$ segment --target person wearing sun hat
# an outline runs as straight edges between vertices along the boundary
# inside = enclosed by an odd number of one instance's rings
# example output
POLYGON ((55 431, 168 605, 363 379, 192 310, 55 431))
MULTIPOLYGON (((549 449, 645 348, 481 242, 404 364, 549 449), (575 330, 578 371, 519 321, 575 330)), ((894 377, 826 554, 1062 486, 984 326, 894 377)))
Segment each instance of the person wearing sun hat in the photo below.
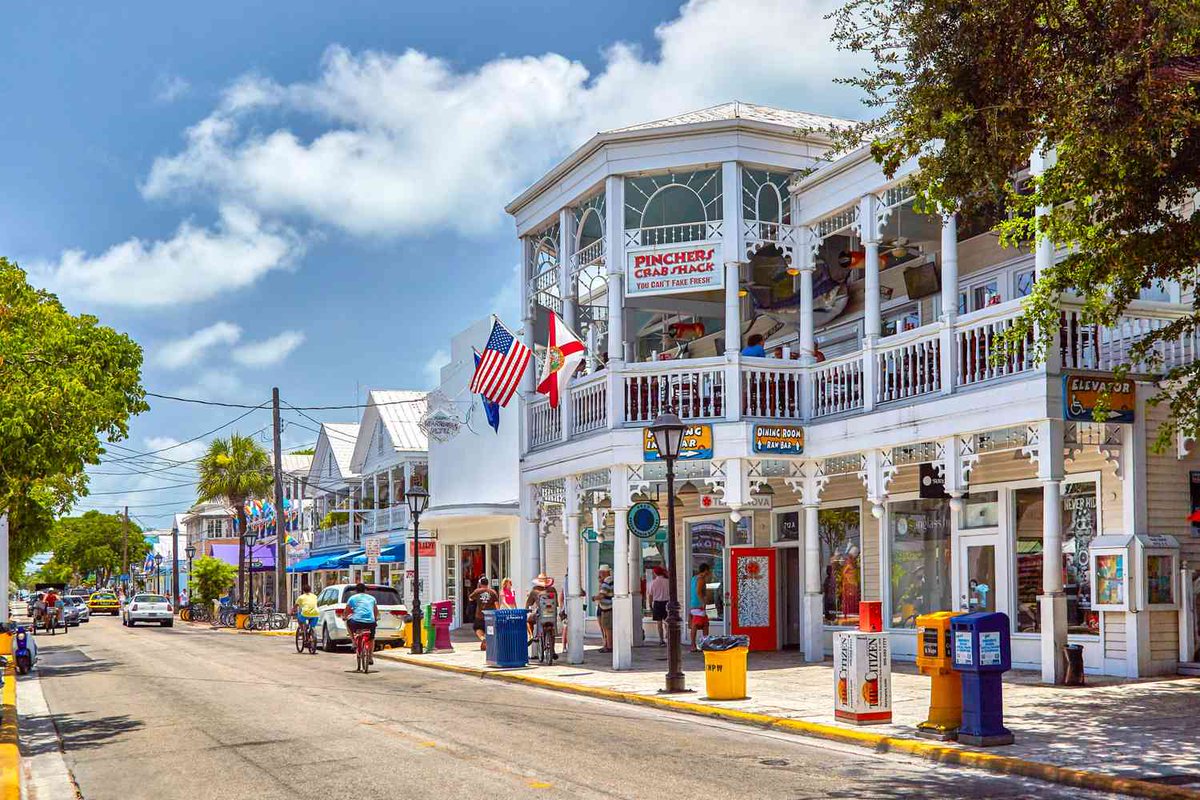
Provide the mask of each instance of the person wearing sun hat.
POLYGON ((598 612, 597 616, 603 639, 603 646, 599 652, 604 653, 612 653, 612 614, 614 590, 611 566, 602 563, 598 568, 599 587, 597 593, 592 598, 597 604, 598 612))

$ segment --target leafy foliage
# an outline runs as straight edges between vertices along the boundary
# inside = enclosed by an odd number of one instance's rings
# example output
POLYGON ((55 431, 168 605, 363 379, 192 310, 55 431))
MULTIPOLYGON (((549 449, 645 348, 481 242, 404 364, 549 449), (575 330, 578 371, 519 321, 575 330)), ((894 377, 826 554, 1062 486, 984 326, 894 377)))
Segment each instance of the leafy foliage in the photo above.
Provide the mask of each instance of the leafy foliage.
MULTIPOLYGON (((123 566, 124 522, 120 515, 89 511, 81 516, 61 518, 53 524, 49 541, 54 555, 44 568, 55 570, 65 569, 68 576, 79 578, 95 573, 97 585, 106 585, 112 577, 119 575, 123 566)), ((130 564, 141 563, 151 548, 141 534, 141 528, 131 521, 128 534, 128 553, 130 564)))
POLYGON ((247 499, 254 496, 268 497, 273 490, 273 472, 268 454, 253 438, 234 433, 228 439, 218 438, 211 441, 205 454, 197 464, 199 478, 197 487, 198 501, 222 501, 233 508, 237 516, 239 532, 247 530, 247 522, 244 506, 247 499))
POLYGON ((193 562, 190 584, 190 593, 194 601, 207 604, 220 597, 234 583, 236 576, 236 568, 219 559, 209 556, 203 556, 193 562))
MULTIPOLYGON (((871 54, 875 64, 846 82, 860 87, 880 116, 845 133, 844 145, 867 143, 888 176, 914 158, 920 167, 914 185, 925 208, 956 208, 968 215, 1006 205, 1013 213, 998 225, 1002 243, 1019 247, 1044 235, 1067 254, 1037 281, 1014 339, 1035 330, 1043 350, 1059 330, 1058 297, 1067 290, 1083 296, 1086 322, 1111 325, 1143 289, 1168 279, 1179 281, 1185 292, 1195 290, 1200 259, 1200 220, 1193 211, 1200 178, 1200 26, 1200 4, 1175 0, 1112 0, 1105 2, 1019 0, 979 3, 944 0, 850 0, 835 15, 835 39, 844 49, 871 54), (1036 150, 1051 156, 1045 173, 1019 188, 1013 177, 1036 150)), ((1195 436, 1200 428, 1200 362, 1164 373, 1159 399, 1170 403, 1172 424, 1159 429, 1160 444, 1170 437, 1174 425, 1195 436)), ((1154 345, 1196 332, 1200 316, 1195 303, 1190 316, 1141 338, 1130 355, 1130 363, 1155 367, 1154 345)))
POLYGON ((99 324, 94 315, 70 315, 53 294, 29 286, 24 272, 16 264, 0 257, 0 512, 12 513, 10 532, 15 552, 29 554, 44 545, 48 531, 48 515, 64 510, 86 491, 85 466, 97 464, 104 452, 102 440, 118 441, 127 437, 129 416, 148 410, 140 377, 142 350, 131 338, 99 324))

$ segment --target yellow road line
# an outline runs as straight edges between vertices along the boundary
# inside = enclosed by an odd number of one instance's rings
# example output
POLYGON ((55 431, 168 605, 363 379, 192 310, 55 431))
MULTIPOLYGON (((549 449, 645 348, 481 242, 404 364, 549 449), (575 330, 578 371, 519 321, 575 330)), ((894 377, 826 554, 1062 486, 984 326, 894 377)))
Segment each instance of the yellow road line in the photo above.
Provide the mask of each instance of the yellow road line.
POLYGON ((857 729, 713 706, 662 697, 580 685, 514 672, 494 671, 389 653, 380 656, 398 662, 487 679, 530 685, 567 693, 669 710, 785 731, 868 748, 881 752, 898 752, 941 763, 962 765, 1002 774, 1020 775, 1054 783, 1157 800, 1200 800, 1200 791, 1065 767, 1035 761, 857 729))

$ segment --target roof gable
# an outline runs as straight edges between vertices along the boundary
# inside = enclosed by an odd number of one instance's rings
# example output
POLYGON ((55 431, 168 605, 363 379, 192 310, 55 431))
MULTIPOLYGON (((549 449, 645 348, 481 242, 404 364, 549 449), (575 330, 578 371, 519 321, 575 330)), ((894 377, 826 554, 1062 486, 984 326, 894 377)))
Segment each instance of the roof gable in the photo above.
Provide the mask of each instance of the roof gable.
POLYGON ((428 440, 418 425, 426 407, 425 392, 402 390, 389 391, 377 390, 368 393, 368 401, 360 425, 360 434, 354 448, 351 462, 353 469, 360 473, 365 471, 365 465, 379 461, 394 462, 396 454, 428 452, 428 440))
POLYGON ((358 423, 323 423, 314 450, 308 474, 309 483, 316 491, 327 491, 332 490, 356 475, 352 469, 351 460, 357 438, 359 427, 358 423))

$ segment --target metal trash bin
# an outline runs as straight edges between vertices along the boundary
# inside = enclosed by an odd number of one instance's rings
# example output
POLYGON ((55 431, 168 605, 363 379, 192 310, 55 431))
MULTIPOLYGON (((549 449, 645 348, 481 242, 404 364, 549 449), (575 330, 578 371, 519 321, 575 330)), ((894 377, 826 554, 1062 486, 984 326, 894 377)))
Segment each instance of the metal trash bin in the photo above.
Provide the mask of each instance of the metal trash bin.
POLYGON ((497 657, 498 657, 496 615, 496 610, 484 610, 485 637, 484 641, 486 652, 485 662, 489 666, 498 666, 497 657))
POLYGON ((488 655, 487 664, 503 668, 512 668, 528 666, 528 633, 527 624, 528 612, 524 609, 501 609, 485 612, 485 619, 488 655))

